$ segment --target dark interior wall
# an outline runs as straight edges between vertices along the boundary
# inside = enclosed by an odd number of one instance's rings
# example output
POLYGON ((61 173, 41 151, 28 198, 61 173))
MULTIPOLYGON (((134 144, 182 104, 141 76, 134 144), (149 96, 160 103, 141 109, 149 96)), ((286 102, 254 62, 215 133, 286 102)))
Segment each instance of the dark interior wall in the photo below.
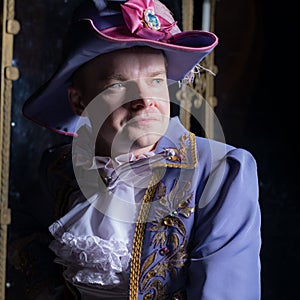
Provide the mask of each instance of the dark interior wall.
POLYGON ((216 113, 222 125, 227 142, 239 147, 244 147, 253 153, 257 160, 260 183, 260 201, 262 212, 262 299, 267 300, 298 299, 298 276, 294 276, 299 270, 299 264, 300 236, 298 231, 300 216, 298 172, 299 160, 299 150, 297 128, 298 111, 297 106, 297 69, 299 53, 295 41, 299 23, 295 4, 270 1, 236 0, 221 1, 217 1, 215 33, 220 37, 220 42, 215 52, 219 72, 216 78, 216 95, 218 99, 216 113))
MULTIPOLYGON (((299 188, 297 174, 299 148, 294 130, 297 126, 295 67, 298 53, 295 47, 297 12, 290 2, 285 5, 266 0, 218 0, 216 6, 216 16, 215 31, 220 40, 215 52, 215 58, 218 71, 215 80, 215 91, 218 101, 216 113, 222 125, 226 141, 230 144, 248 149, 257 159, 260 182, 260 201, 262 209, 262 299, 269 300, 294 299, 297 291, 297 276, 293 276, 299 268, 299 235, 297 231, 300 217, 298 200, 299 188)), ((37 193, 37 170, 39 159, 44 149, 56 143, 63 143, 68 139, 33 124, 22 117, 21 108, 26 98, 42 83, 50 76, 60 58, 61 40, 72 9, 81 1, 51 0, 20 1, 16 0, 16 17, 21 23, 21 31, 15 38, 14 62, 20 71, 20 79, 13 84, 13 96, 11 153, 10 206, 13 210, 13 226, 18 226, 18 222, 22 216, 14 214, 14 208, 27 201, 37 193)), ((7 299, 22 299, 23 286, 21 280, 8 263, 7 283, 7 299)), ((175 13, 175 17, 181 26, 180 12, 181 1, 164 1, 175 13)), ((196 11, 195 27, 199 25, 201 12, 196 11)), ((198 4, 194 7, 199 9, 198 4)))
MULTIPOLYGON (((14 64, 18 67, 20 74, 19 80, 13 82, 12 105, 12 115, 10 164, 9 206, 12 212, 12 221, 8 228, 8 241, 15 239, 16 232, 26 236, 26 231, 47 222, 47 212, 49 208, 40 196, 38 168, 43 151, 52 145, 68 142, 69 138, 59 135, 39 126, 24 118, 22 114, 22 106, 25 100, 42 84, 49 78, 56 68, 61 56, 62 38, 64 34, 73 9, 81 0, 29 0, 25 1, 17 0, 15 4, 15 18, 21 23, 21 29, 14 39, 14 64), (32 206, 32 202, 40 198, 41 204, 37 207, 32 206)), ((16 271, 9 261, 7 261, 7 277, 6 300, 25 300, 25 278, 20 272, 16 271)), ((7 255, 13 255, 10 250, 7 255)), ((32 271, 28 269, 28 276, 32 271)))

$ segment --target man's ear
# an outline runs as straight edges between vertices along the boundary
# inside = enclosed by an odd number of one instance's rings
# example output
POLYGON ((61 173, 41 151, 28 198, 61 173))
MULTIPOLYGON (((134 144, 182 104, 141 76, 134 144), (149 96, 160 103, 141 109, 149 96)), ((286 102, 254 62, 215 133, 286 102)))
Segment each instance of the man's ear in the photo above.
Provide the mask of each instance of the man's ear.
POLYGON ((75 114, 80 115, 82 115, 83 111, 84 111, 85 107, 82 101, 82 92, 77 88, 73 86, 70 86, 68 89, 68 98, 71 108, 75 114))

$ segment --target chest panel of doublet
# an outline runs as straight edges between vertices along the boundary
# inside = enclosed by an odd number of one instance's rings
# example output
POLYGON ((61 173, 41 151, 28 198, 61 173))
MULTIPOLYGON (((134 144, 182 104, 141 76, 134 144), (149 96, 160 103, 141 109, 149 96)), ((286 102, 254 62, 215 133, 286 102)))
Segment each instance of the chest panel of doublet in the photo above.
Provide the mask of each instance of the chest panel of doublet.
MULTIPOLYGON (((164 181, 159 182, 151 204, 146 225, 142 249, 140 278, 139 283, 139 288, 145 297, 141 299, 185 299, 183 289, 186 276, 185 273, 188 262, 187 247, 194 216, 195 202, 192 182, 188 180, 179 180, 180 170, 178 170, 170 176, 164 176, 169 178, 166 184, 164 181)), ((193 174, 192 169, 188 173, 193 174)))

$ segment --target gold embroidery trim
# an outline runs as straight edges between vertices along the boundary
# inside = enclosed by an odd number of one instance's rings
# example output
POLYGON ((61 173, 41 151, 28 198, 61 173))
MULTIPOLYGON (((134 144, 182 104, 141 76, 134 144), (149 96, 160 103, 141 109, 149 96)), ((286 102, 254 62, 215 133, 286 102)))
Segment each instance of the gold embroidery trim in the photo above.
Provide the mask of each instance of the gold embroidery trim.
MULTIPOLYGON (((150 205, 146 205, 151 202, 157 187, 158 181, 157 179, 164 173, 164 169, 157 169, 153 175, 149 184, 143 200, 141 210, 137 221, 137 225, 135 230, 134 237, 132 253, 132 258, 130 266, 130 277, 129 296, 129 300, 134 300, 138 299, 138 290, 140 273, 141 257, 142 247, 146 225, 146 219, 149 213, 150 205), (155 185, 154 182, 157 182, 155 185)), ((160 167, 185 168, 190 169, 194 168, 198 161, 196 153, 196 142, 195 135, 190 131, 190 144, 192 160, 193 163, 187 164, 158 163, 153 166, 160 167)))
POLYGON ((165 167, 178 168, 193 169, 198 162, 196 151, 196 137, 194 133, 190 132, 190 143, 191 151, 192 163, 187 164, 183 163, 179 164, 171 163, 165 163, 167 162, 161 163, 157 163, 152 166, 157 167, 165 167))
POLYGON ((159 181, 156 179, 160 178, 163 173, 163 170, 156 170, 152 177, 147 189, 145 193, 138 219, 137 224, 134 235, 133 247, 132 252, 132 258, 130 268, 130 277, 129 296, 129 300, 134 300, 138 299, 138 288, 140 272, 141 256, 144 234, 146 226, 146 220, 150 207, 151 206, 146 204, 150 203, 154 195, 158 183, 152 184, 159 181))

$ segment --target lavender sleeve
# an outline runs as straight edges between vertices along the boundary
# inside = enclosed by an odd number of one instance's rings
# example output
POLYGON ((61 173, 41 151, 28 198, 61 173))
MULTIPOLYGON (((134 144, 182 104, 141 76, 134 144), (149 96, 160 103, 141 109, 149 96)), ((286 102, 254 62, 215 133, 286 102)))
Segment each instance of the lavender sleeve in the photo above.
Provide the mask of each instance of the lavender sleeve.
MULTIPOLYGON (((241 149, 234 149, 229 152, 226 159, 216 169, 214 173, 221 179, 219 188, 213 197, 204 206, 202 202, 208 199, 202 199, 200 193, 198 196, 200 200, 198 208, 195 213, 195 231, 191 237, 192 245, 190 262, 188 290, 187 288, 188 299, 215 300, 260 300, 260 258, 261 236, 260 230, 261 218, 258 196, 258 187, 257 168, 255 160, 248 151, 241 149)), ((206 188, 215 188, 212 184, 206 188)))

